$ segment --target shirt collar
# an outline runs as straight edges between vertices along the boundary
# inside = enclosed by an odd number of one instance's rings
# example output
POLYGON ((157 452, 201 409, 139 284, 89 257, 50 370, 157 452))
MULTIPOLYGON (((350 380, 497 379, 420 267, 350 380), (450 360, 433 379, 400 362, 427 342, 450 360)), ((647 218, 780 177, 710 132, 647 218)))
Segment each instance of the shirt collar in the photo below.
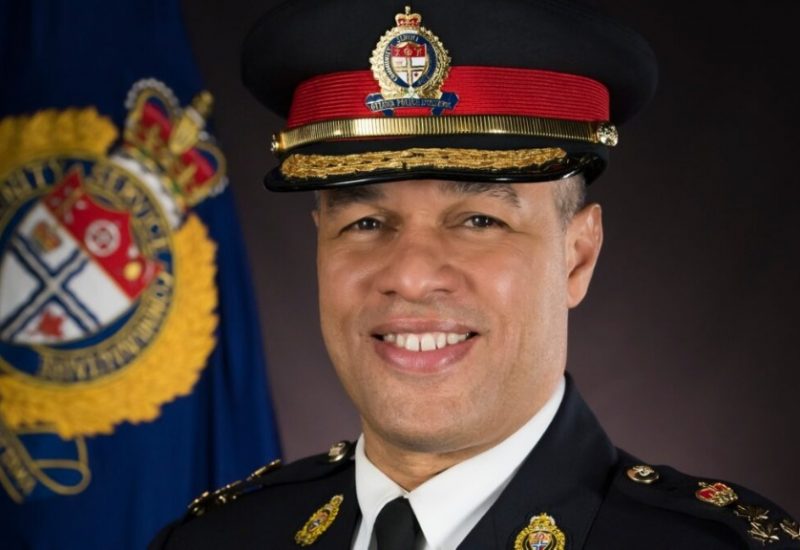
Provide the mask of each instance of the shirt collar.
POLYGON ((360 527, 356 536, 356 548, 367 548, 377 515, 385 504, 399 496, 408 497, 426 541, 422 548, 438 549, 455 548, 467 535, 498 498, 525 458, 536 445, 552 421, 564 396, 565 384, 563 377, 552 396, 530 420, 510 436, 494 447, 456 465, 430 479, 412 491, 407 492, 385 475, 365 455, 363 433, 357 442, 355 457, 356 492, 362 516, 360 527))

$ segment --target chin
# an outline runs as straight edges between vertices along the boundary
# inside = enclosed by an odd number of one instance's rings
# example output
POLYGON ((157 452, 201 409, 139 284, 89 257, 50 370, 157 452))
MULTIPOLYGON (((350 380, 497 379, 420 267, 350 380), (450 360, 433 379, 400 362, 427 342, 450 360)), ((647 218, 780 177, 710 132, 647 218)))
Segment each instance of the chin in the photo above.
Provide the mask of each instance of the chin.
POLYGON ((456 414, 451 410, 446 411, 447 415, 438 415, 432 414, 428 411, 419 411, 415 414, 407 415, 385 419, 378 419, 379 424, 376 430, 381 438, 400 448, 413 452, 442 454, 457 451, 474 445, 478 431, 475 422, 470 423, 469 419, 463 414, 456 414))
POLYGON ((464 437, 459 437, 458 435, 441 431, 423 431, 418 430, 391 431, 386 434, 390 439, 394 445, 407 451, 412 452, 430 454, 441 454, 453 452, 464 448, 464 437))

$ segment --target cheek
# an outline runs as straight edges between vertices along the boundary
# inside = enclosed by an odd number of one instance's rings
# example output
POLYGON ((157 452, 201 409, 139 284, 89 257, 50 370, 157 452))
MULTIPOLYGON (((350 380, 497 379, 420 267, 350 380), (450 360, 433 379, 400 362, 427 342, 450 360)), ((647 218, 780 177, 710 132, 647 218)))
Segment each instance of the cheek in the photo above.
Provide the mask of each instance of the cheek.
POLYGON ((517 386, 520 391, 539 381, 548 365, 559 363, 566 324, 566 309, 565 305, 566 285, 565 268, 557 244, 547 241, 518 250, 513 254, 492 254, 481 264, 485 267, 476 275, 484 284, 475 283, 476 288, 482 288, 480 300, 487 312, 494 316, 492 324, 494 334, 489 334, 486 342, 489 353, 494 356, 495 374, 497 381, 513 379, 512 385, 517 386))
POLYGON ((558 247, 542 242, 534 246, 520 247, 510 247, 496 250, 482 258, 477 268, 472 270, 472 291, 481 296, 490 311, 494 310, 508 321, 517 323, 526 319, 535 319, 540 317, 558 303, 558 297, 564 294, 566 289, 566 278, 562 259, 558 247))
POLYGON ((323 337, 331 355, 339 355, 347 342, 345 338, 353 338, 357 334, 352 329, 352 323, 357 320, 364 306, 367 293, 369 277, 362 263, 351 254, 346 254, 333 249, 319 249, 317 263, 320 314, 323 337))
POLYGON ((360 375, 351 366, 359 364, 353 360, 355 352, 352 332, 349 328, 351 319, 356 318, 357 296, 355 289, 357 285, 342 266, 342 262, 338 261, 335 255, 320 252, 317 261, 320 317, 321 331, 326 350, 339 379, 351 399, 358 402, 358 395, 353 391, 359 386, 355 379, 360 375))

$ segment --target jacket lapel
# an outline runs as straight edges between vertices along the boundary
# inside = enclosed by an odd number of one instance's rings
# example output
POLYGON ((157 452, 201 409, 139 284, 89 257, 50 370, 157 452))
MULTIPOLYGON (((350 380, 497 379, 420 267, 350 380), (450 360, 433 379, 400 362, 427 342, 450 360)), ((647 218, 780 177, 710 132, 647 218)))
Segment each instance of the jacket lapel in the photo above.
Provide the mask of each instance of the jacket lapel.
POLYGON ((510 483, 493 506, 464 540, 458 548, 485 548, 512 549, 517 536, 529 523, 531 517, 546 513, 554 518, 557 526, 566 536, 566 550, 575 550, 583 547, 592 523, 606 492, 612 468, 617 459, 616 451, 594 416, 575 388, 571 377, 567 376, 567 384, 564 399, 553 421, 537 445, 527 457, 510 483))

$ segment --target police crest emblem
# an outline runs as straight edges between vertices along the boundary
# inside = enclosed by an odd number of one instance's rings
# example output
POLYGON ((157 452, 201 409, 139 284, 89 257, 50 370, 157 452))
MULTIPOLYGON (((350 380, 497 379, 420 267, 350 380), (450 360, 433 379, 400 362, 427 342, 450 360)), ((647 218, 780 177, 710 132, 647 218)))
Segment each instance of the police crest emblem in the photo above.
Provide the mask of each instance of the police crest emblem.
POLYGON ((202 222, 190 207, 225 185, 225 159, 202 130, 212 99, 202 92, 189 107, 181 108, 171 91, 157 80, 142 80, 133 87, 127 101, 129 112, 120 146, 110 151, 119 133, 113 122, 91 109, 46 110, 27 117, 14 117, 0 121, 0 148, 9 152, 0 162, 0 456, 0 482, 12 500, 23 502, 40 486, 59 494, 75 494, 88 486, 90 475, 83 437, 112 433, 119 422, 149 422, 159 416, 161 405, 190 392, 214 346, 216 325, 215 246, 202 222), (57 444, 59 459, 37 457, 35 450, 43 445, 50 450, 57 444))
POLYGON ((301 529, 296 532, 294 540, 300 546, 310 546, 329 528, 336 518, 343 500, 343 495, 335 495, 328 502, 313 513, 306 522, 301 529))
POLYGON ((565 550, 566 539, 564 534, 557 526, 555 520, 552 516, 543 513, 537 516, 533 516, 528 524, 517 536, 514 543, 514 550, 565 550))
POLYGON ((442 86, 449 72, 451 60, 447 51, 438 37, 421 25, 422 18, 420 14, 411 12, 411 8, 407 6, 404 13, 395 15, 396 26, 388 31, 382 36, 373 52, 370 60, 373 74, 381 89, 381 93, 370 94, 366 99, 366 105, 374 112, 380 111, 391 117, 397 108, 429 108, 432 115, 440 115, 445 110, 453 109, 458 101, 455 93, 442 91, 442 86))

